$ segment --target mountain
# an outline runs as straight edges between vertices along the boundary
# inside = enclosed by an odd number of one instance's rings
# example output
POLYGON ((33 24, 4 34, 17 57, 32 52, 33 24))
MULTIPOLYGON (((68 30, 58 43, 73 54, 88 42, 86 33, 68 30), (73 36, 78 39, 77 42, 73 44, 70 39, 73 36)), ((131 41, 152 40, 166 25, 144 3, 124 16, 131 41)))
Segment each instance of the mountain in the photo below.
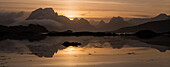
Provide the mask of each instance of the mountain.
POLYGON ((101 20, 96 27, 98 27, 99 28, 104 26, 105 25, 107 24, 102 20, 101 20))
POLYGON ((55 10, 54 12, 53 8, 43 8, 45 9, 40 8, 32 12, 28 18, 25 20, 30 20, 39 19, 37 20, 45 19, 49 19, 57 21, 61 23, 69 23, 72 21, 70 19, 62 15, 58 15, 57 11, 55 14, 55 10))
POLYGON ((113 32, 122 33, 131 33, 136 32, 142 30, 152 30, 152 31, 160 33, 165 32, 169 32, 170 30, 170 19, 167 20, 155 21, 150 22, 135 26, 127 27, 119 29, 113 32))
POLYGON ((79 18, 75 18, 72 20, 72 24, 69 25, 73 26, 68 29, 72 29, 76 31, 95 31, 96 28, 92 25, 91 25, 89 21, 83 18, 77 19, 79 18))
POLYGON ((119 16, 117 17, 113 17, 110 21, 109 23, 124 23, 125 22, 123 18, 119 16))
POLYGON ((100 28, 99 29, 100 31, 113 31, 113 30, 116 30, 120 28, 126 27, 129 26, 130 24, 125 21, 124 20, 122 17, 113 17, 110 21, 109 23, 104 23, 102 22, 99 24, 103 26, 100 26, 100 28), (102 24, 103 24, 103 25, 102 24))
POLYGON ((80 22, 79 21, 79 19, 78 18, 74 18, 72 21, 76 23, 80 22))
POLYGON ((45 9, 40 8, 32 12, 28 18, 25 20, 33 20, 37 19, 38 20, 47 19, 54 20, 58 22, 63 24, 62 28, 63 27, 62 31, 63 30, 67 30, 80 31, 91 31, 95 30, 94 26, 91 25, 88 20, 87 20, 83 18, 80 19, 80 20, 77 18, 72 21, 67 17, 62 15, 58 15, 57 11, 56 13, 52 8, 43 8, 45 9))
POLYGON ((159 14, 158 16, 151 18, 134 18, 128 21, 127 22, 133 25, 133 26, 145 23, 153 21, 157 21, 169 19, 170 17, 168 15, 161 13, 163 14, 159 14))
POLYGON ((54 12, 55 11, 51 8, 46 8, 44 9, 40 8, 32 12, 28 18, 25 20, 38 19, 49 19, 56 20, 56 19, 58 16, 58 14, 54 12))

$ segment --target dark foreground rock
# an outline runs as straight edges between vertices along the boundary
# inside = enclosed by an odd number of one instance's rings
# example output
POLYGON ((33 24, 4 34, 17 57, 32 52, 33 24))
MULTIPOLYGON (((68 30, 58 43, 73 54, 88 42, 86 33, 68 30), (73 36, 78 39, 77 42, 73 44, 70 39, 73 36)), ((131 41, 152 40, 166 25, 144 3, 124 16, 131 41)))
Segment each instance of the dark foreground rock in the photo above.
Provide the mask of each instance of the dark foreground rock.
POLYGON ((48 30, 44 27, 43 26, 30 24, 29 26, 11 26, 9 27, 0 25, 0 40, 12 39, 13 41, 13 39, 16 40, 25 40, 34 41, 38 41, 44 39, 45 39, 46 36, 41 34, 44 33, 48 32, 48 30))

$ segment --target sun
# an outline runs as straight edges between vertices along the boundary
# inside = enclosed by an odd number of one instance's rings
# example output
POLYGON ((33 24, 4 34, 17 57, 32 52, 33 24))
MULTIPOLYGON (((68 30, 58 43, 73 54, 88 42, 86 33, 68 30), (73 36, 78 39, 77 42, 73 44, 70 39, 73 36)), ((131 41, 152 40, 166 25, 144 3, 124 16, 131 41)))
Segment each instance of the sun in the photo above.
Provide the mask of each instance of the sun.
POLYGON ((76 16, 72 15, 68 15, 67 17, 71 20, 74 20, 72 19, 76 16))
POLYGON ((75 17, 72 15, 68 15, 69 18, 75 17))
POLYGON ((79 17, 79 13, 75 11, 69 10, 65 12, 63 12, 63 15, 67 17, 71 20, 72 20, 77 17, 79 17))

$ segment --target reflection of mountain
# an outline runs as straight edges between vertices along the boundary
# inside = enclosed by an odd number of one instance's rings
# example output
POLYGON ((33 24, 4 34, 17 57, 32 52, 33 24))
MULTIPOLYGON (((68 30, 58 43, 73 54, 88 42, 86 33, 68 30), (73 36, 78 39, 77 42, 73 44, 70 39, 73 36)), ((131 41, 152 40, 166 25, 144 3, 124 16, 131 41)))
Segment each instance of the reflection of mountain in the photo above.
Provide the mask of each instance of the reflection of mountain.
POLYGON ((0 52, 11 53, 20 53, 18 54, 22 53, 29 52, 27 48, 24 44, 19 41, 15 40, 2 40, 4 41, 0 41, 0 52))
MULTIPOLYGON (((170 50, 170 46, 169 43, 170 43, 170 37, 167 36, 163 36, 164 35, 156 37, 150 39, 141 39, 136 37, 123 37, 128 39, 138 40, 142 42, 147 43, 153 45, 153 46, 150 46, 150 47, 158 49, 159 51, 161 51, 161 52, 165 52, 166 50, 170 50), (167 46, 167 48, 163 48, 167 46), (165 46, 163 47, 163 46, 165 46), (155 45, 155 46, 154 46, 155 45)), ((149 47, 149 46, 148 46, 149 47)))
POLYGON ((135 26, 122 28, 115 31, 116 32, 124 32, 122 33, 129 32, 136 32, 142 30, 151 30, 156 32, 160 32, 158 33, 162 32, 166 32, 170 31, 170 20, 163 20, 159 21, 149 22, 147 23, 135 26))
POLYGON ((0 37, 0 41, 9 39, 12 40, 29 40, 31 42, 43 40, 47 37, 45 35, 35 34, 21 34, 19 35, 5 35, 0 37))
POLYGON ((158 36, 150 39, 141 39, 137 37, 124 37, 127 38, 137 40, 147 43, 155 45, 168 46, 170 47, 169 43, 170 45, 170 37, 164 35, 160 35, 162 36, 158 36))
POLYGON ((161 14, 157 16, 152 18, 142 18, 144 19, 140 18, 135 18, 128 21, 127 22, 133 25, 137 25, 149 22, 153 21, 157 21, 169 19, 170 17, 167 17, 169 16, 165 14, 161 14))
POLYGON ((48 37, 45 39, 38 42, 31 42, 24 40, 25 41, 13 40, 8 40, 0 41, 0 51, 3 52, 15 53, 24 54, 30 53, 39 57, 53 57, 54 53, 58 53, 56 52, 61 49, 63 49, 67 48, 62 45, 61 44, 67 41, 72 42, 77 42, 81 43, 80 47, 91 48, 89 47, 99 48, 112 47, 114 49, 120 49, 126 47, 124 46, 137 47, 144 47, 153 48, 159 50, 161 52, 165 52, 166 50, 170 50, 170 48, 168 44, 170 43, 170 38, 165 36, 156 37, 148 40, 142 39, 140 39, 136 37, 121 37, 118 36, 114 37, 48 37))
POLYGON ((31 45, 27 45, 27 46, 32 53, 33 54, 39 57, 53 57, 54 53, 57 53, 58 49, 57 45, 49 45, 51 46, 45 45, 37 45, 39 46, 31 45))

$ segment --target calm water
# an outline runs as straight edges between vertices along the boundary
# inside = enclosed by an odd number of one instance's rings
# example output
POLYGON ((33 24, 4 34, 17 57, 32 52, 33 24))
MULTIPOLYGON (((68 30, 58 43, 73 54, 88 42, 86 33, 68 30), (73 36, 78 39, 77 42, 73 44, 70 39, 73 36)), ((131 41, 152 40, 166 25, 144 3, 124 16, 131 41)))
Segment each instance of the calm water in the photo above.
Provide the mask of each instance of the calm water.
POLYGON ((162 36, 156 37, 149 39, 140 39, 136 37, 120 37, 116 36, 118 37, 46 37, 46 38, 39 41, 19 40, 12 40, 8 39, 0 41, 0 67, 4 67, 2 66, 9 67, 170 67, 170 41, 170 37, 166 36, 162 36), (61 44, 67 41, 74 42, 79 42, 83 44, 79 47, 75 47, 71 46, 69 47, 65 47, 61 44))

